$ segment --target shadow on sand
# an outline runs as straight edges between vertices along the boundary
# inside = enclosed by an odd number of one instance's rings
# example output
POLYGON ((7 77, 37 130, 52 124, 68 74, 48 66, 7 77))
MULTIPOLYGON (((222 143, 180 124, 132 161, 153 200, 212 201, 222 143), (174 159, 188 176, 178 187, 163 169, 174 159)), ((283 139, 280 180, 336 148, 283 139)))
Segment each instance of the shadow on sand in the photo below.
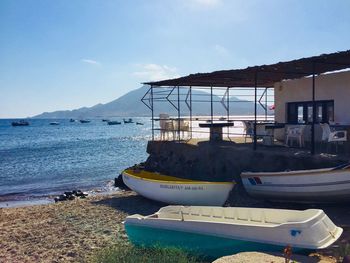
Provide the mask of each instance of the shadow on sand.
POLYGON ((147 215, 152 214, 158 211, 162 207, 167 205, 162 203, 150 200, 138 195, 131 195, 123 196, 116 196, 109 198, 104 199, 99 201, 93 202, 93 204, 100 205, 108 206, 125 213, 130 215, 135 214, 147 215))

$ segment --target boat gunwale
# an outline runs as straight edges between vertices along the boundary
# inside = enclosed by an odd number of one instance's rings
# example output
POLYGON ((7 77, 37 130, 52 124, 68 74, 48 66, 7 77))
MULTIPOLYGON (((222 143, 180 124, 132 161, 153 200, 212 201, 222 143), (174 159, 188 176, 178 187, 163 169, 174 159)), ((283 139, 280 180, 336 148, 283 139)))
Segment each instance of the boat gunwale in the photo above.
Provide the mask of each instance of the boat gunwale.
POLYGON ((322 168, 322 169, 302 170, 291 171, 275 172, 242 172, 240 175, 241 178, 250 178, 256 176, 264 177, 287 176, 300 176, 313 175, 311 176, 317 175, 331 173, 341 173, 350 172, 349 168, 345 169, 341 169, 337 170, 333 168, 322 168))
MULTIPOLYGON (((264 225, 264 223, 260 221, 248 220, 241 220, 237 218, 236 218, 232 220, 239 221, 253 223, 253 224, 243 224, 232 222, 215 221, 195 220, 196 219, 182 220, 181 218, 177 219, 171 218, 164 218, 154 217, 154 215, 160 215, 159 211, 155 213, 148 216, 141 216, 141 220, 148 219, 169 220, 183 221, 190 222, 196 222, 215 223, 222 224, 235 225, 254 226, 254 222, 255 223, 259 223, 259 225, 269 227, 274 227, 283 226, 291 224, 305 224, 315 219, 321 215, 326 215, 323 210, 319 209, 305 209, 307 210, 294 210, 296 211, 301 213, 306 211, 311 210, 315 211, 314 215, 302 221, 291 221, 280 223, 270 222, 265 219, 265 223, 270 224, 268 225, 264 225)), ((290 211, 295 211, 291 210, 285 209, 281 209, 281 210, 290 211)), ((218 219, 222 218, 225 219, 229 219, 231 218, 220 217, 218 219)), ((207 216, 200 215, 197 217, 205 217, 207 216)), ((182 211, 179 211, 180 216, 182 211)), ((266 209, 269 210, 275 210, 273 209, 266 209)), ((188 214, 190 216, 194 214, 188 214)), ((211 219, 214 216, 210 216, 211 219)), ((246 207, 241 207, 244 208, 246 207)))
POLYGON ((161 180, 146 178, 135 175, 128 172, 128 169, 127 169, 123 171, 123 174, 125 174, 128 176, 141 180, 153 182, 161 183, 178 184, 176 185, 183 184, 196 184, 201 185, 199 184, 212 185, 232 185, 232 186, 236 184, 237 183, 233 181, 231 182, 214 182, 204 181, 200 181, 185 179, 187 181, 179 181, 178 179, 182 179, 182 178, 175 177, 166 175, 168 178, 173 178, 178 180, 170 181, 172 180, 161 180))

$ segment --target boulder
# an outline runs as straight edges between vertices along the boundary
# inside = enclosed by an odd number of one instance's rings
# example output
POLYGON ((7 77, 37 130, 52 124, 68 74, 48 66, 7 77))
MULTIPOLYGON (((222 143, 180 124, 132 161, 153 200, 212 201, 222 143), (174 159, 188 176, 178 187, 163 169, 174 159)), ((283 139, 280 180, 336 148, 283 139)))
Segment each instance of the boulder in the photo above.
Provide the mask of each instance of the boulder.
MULTIPOLYGON (((286 262, 284 257, 282 253, 271 253, 249 252, 243 252, 234 255, 222 257, 214 261, 213 263, 243 263, 241 262, 248 263, 264 262, 273 263, 284 263, 286 262)), ((291 258, 289 262, 311 263, 320 262, 331 262, 329 261, 323 261, 317 258, 300 255, 291 255, 291 258)))

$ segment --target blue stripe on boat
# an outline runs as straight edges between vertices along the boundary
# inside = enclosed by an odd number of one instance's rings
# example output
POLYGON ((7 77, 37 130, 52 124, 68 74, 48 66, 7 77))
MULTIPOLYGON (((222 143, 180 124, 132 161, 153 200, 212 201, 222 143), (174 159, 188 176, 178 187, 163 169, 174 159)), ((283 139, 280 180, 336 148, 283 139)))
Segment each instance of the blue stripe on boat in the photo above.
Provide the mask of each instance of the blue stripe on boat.
MULTIPOLYGON (((202 234, 171 230, 132 225, 133 224, 126 224, 125 228, 129 238, 132 243, 139 246, 152 247, 174 247, 182 249, 192 254, 203 256, 207 258, 214 259, 224 256, 247 251, 274 252, 283 252, 284 246, 233 239, 226 238, 202 234)), ((308 250, 293 247, 293 252, 299 251, 300 253, 308 250)))
POLYGON ((248 178, 249 182, 253 185, 256 185, 256 183, 254 179, 252 178, 248 178))

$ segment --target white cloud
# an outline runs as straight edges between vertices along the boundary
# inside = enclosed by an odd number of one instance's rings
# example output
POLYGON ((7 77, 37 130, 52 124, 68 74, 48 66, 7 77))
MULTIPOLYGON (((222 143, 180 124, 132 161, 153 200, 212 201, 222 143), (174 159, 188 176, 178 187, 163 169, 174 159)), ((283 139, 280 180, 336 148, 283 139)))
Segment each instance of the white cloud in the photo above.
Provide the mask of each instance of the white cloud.
POLYGON ((204 6, 215 6, 221 3, 221 0, 191 0, 196 4, 198 4, 204 6))
POLYGON ((93 65, 100 66, 101 64, 101 63, 95 60, 89 59, 81 59, 82 62, 93 65))
POLYGON ((230 53, 228 49, 221 45, 217 44, 213 47, 213 48, 215 52, 222 56, 226 56, 230 54, 228 53, 230 53))
POLYGON ((219 6, 222 2, 222 0, 182 0, 182 2, 185 6, 190 8, 193 9, 203 9, 213 8, 219 6))
POLYGON ((137 67, 139 68, 135 73, 134 71, 133 75, 144 80, 145 81, 157 81, 167 79, 180 77, 178 73, 177 68, 173 67, 170 67, 166 65, 148 64, 138 64, 137 67))

